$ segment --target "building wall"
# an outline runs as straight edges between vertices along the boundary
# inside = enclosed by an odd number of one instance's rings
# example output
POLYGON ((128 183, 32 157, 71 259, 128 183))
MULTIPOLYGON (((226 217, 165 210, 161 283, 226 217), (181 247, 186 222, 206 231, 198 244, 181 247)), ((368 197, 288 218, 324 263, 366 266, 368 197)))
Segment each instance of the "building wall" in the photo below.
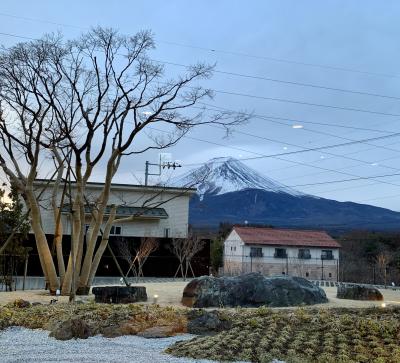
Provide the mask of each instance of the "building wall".
POLYGON ((235 275, 250 272, 259 272, 267 276, 276 275, 288 275, 304 277, 309 279, 337 281, 339 265, 339 250, 335 248, 306 247, 310 250, 311 259, 298 259, 298 252, 301 247, 284 246, 244 245, 238 234, 233 230, 224 243, 224 273, 228 275, 235 275), (275 248, 285 248, 287 253, 287 258, 274 258, 275 248), (257 247, 262 248, 263 257, 250 257, 251 247, 257 247), (321 260, 322 250, 331 250, 333 253, 333 260, 321 260))
MULTIPOLYGON (((173 238, 186 237, 188 230, 189 200, 191 196, 190 192, 183 193, 183 191, 176 190, 160 189, 141 187, 121 187, 117 186, 112 188, 108 204, 124 205, 141 207, 146 200, 153 197, 151 203, 166 202, 158 207, 165 209, 168 215, 167 219, 147 219, 139 218, 135 221, 116 224, 122 227, 122 236, 131 237, 165 237, 166 229, 169 229, 169 237, 173 238)), ((42 222, 46 234, 53 234, 55 222, 51 205, 51 189, 47 188, 41 197, 42 215, 42 222)), ((101 190, 98 186, 89 186, 87 188, 87 197, 89 201, 94 201, 101 190)), ((70 223, 69 216, 63 214, 62 218, 64 234, 70 235, 70 223)), ((58 198, 60 204, 62 191, 61 189, 58 198)), ((37 187, 38 192, 43 188, 39 184, 37 187)), ((64 203, 68 203, 67 199, 64 203)))

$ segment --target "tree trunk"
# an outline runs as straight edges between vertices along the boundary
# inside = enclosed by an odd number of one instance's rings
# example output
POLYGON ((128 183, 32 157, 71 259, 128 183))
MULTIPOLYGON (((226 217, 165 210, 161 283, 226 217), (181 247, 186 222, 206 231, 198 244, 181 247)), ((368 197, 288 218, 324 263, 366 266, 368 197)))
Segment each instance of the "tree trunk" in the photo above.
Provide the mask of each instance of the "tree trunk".
POLYGON ((109 241, 109 236, 111 229, 113 223, 115 218, 116 212, 116 208, 114 205, 111 210, 110 215, 105 226, 103 233, 102 239, 94 257, 93 261, 91 264, 91 268, 88 280, 86 286, 89 287, 92 285, 94 277, 96 273, 102 256, 106 248, 109 241))
POLYGON ((49 286, 50 293, 55 294, 56 290, 59 289, 59 283, 54 263, 48 243, 46 236, 43 230, 41 220, 40 209, 36 199, 34 195, 33 190, 27 190, 27 197, 29 204, 31 220, 31 226, 35 236, 36 244, 39 256, 40 261, 45 277, 46 281, 48 282, 49 286))
POLYGON ((61 213, 60 208, 55 209, 56 222, 55 233, 54 240, 56 251, 60 281, 60 284, 62 287, 65 275, 65 265, 63 256, 62 243, 63 232, 63 228, 60 215, 61 213))
MULTIPOLYGON (((93 261, 93 256, 96 245, 98 235, 100 231, 108 201, 109 200, 110 190, 113 175, 115 174, 115 168, 114 163, 119 154, 115 151, 114 151, 107 164, 106 174, 105 181, 103 189, 98 198, 98 202, 97 217, 94 224, 92 233, 87 243, 87 247, 84 260, 83 262, 80 280, 80 286, 87 286, 91 284, 89 282, 92 269, 93 261)), ((104 249, 107 247, 105 245, 104 249)))

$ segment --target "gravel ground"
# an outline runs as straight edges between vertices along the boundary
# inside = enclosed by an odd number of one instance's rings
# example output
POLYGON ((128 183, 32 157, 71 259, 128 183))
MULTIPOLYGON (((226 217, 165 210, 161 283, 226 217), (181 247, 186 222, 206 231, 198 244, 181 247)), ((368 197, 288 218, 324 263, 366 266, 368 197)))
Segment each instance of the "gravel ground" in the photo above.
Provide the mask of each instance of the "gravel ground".
POLYGON ((91 337, 85 340, 80 339, 65 341, 59 341, 48 336, 48 332, 43 330, 33 330, 17 327, 13 327, 0 332, 0 361, 5 363, 14 362, 92 362, 145 363, 149 362, 154 363, 180 363, 187 362, 210 363, 214 361, 206 360, 193 360, 185 358, 179 358, 168 355, 162 352, 170 345, 177 341, 193 338, 193 335, 183 335, 169 338, 157 339, 147 339, 135 336, 123 336, 115 338, 105 338, 101 336, 91 337))

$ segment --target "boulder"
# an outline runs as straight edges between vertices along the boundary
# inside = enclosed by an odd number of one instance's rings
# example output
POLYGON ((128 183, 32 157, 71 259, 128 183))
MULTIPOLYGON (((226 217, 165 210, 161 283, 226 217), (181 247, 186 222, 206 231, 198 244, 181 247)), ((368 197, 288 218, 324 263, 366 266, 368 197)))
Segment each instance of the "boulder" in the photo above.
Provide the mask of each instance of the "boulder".
POLYGON ((143 301, 147 301, 147 297, 146 288, 143 286, 108 286, 104 287, 93 287, 92 292, 95 296, 95 302, 102 303, 131 303, 143 301))
POLYGON ((226 330, 229 330, 232 326, 232 321, 227 319, 223 316, 217 311, 191 310, 188 314, 187 333, 198 335, 211 334, 226 330))
POLYGON ((369 287, 361 285, 343 285, 338 287, 337 292, 337 298, 342 299, 360 300, 377 301, 383 301, 383 296, 377 288, 373 287, 369 287))
POLYGON ((88 324, 83 320, 79 318, 73 318, 61 322, 56 325, 51 331, 50 336, 56 339, 61 340, 69 340, 73 338, 86 339, 91 335, 91 330, 88 324))
POLYGON ((27 308, 31 306, 31 303, 28 301, 21 299, 17 299, 13 302, 13 306, 19 308, 27 308))
POLYGON ((287 276, 265 277, 259 273, 250 273, 234 277, 221 277, 203 276, 192 280, 185 288, 183 292, 182 304, 189 307, 233 307, 237 306, 250 307, 266 306, 279 307, 324 303, 328 301, 324 291, 304 278, 287 276))

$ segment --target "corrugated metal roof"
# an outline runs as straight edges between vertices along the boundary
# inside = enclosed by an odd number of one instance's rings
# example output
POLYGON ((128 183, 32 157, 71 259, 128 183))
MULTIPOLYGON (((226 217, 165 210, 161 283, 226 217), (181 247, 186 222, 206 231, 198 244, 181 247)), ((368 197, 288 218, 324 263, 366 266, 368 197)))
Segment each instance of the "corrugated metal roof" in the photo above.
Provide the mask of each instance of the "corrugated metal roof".
POLYGON ((270 228, 240 227, 234 227, 233 230, 236 231, 245 244, 279 245, 286 246, 299 246, 316 247, 341 248, 340 244, 331 237, 325 231, 295 230, 290 230, 270 228))

